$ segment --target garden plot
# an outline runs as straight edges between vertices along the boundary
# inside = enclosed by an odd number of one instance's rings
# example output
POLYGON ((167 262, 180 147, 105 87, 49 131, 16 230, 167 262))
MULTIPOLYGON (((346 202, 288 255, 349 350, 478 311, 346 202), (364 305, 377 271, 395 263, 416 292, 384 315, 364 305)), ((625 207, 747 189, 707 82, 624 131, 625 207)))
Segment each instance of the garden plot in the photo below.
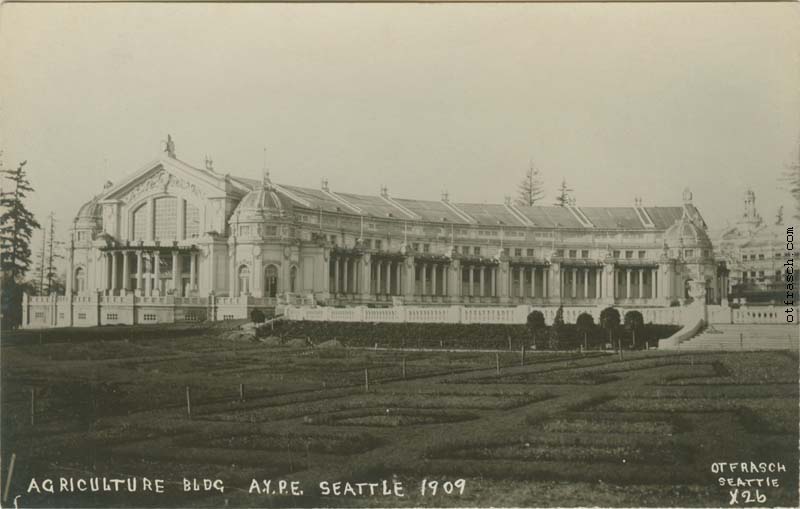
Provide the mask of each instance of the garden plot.
POLYGON ((386 408, 382 406, 368 408, 325 413, 313 416, 308 416, 303 420, 307 424, 317 424, 341 426, 393 427, 426 424, 438 424, 450 422, 459 422, 478 418, 477 414, 437 409, 406 408, 402 407, 386 408))

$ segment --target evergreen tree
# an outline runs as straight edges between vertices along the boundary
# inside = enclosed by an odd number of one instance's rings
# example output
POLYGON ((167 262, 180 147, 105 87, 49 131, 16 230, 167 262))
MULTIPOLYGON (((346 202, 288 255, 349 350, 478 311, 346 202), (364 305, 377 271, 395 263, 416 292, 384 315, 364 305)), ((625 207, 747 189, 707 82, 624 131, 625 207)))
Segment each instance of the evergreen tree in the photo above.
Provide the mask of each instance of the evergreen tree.
POLYGON ((789 192, 793 199, 795 204, 795 210, 793 216, 796 219, 800 219, 800 144, 798 144, 798 151, 797 158, 786 170, 782 179, 786 181, 789 187, 789 192))
POLYGON ((562 183, 558 191, 558 195, 556 198, 555 205, 563 207, 570 205, 575 205, 575 201, 571 194, 573 189, 568 187, 565 179, 562 179, 562 183))
POLYGON ((518 185, 518 196, 515 202, 517 206, 533 206, 537 201, 543 199, 544 193, 543 184, 541 178, 540 171, 534 167, 532 162, 530 167, 521 183, 518 185))
POLYGON ((55 214, 51 210, 50 217, 50 222, 48 240, 47 264, 45 269, 46 289, 46 295, 54 293, 61 293, 61 288, 64 286, 60 280, 55 263, 56 261, 64 258, 61 252, 61 243, 55 240, 55 214))
POLYGON ((22 161, 16 170, 0 170, 4 177, 14 184, 13 191, 0 191, 0 208, 3 212, 0 216, 0 246, 2 250, 0 257, 0 268, 2 272, 2 328, 10 328, 18 326, 21 322, 21 301, 24 276, 31 264, 31 249, 30 244, 33 230, 41 227, 33 215, 26 207, 24 201, 28 193, 34 191, 27 179, 25 169, 26 161, 22 161))

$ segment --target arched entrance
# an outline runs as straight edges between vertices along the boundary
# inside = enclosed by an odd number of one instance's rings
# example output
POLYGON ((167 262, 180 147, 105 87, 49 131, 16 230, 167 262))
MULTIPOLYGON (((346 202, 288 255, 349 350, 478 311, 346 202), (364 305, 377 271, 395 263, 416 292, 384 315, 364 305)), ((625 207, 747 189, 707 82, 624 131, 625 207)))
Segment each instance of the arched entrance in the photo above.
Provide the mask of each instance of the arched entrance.
POLYGON ((297 292, 296 286, 298 270, 296 266, 292 266, 290 269, 289 282, 289 290, 292 294, 297 292))
POLYGON ((250 270, 248 266, 244 265, 239 268, 238 274, 239 286, 239 295, 244 295, 250 293, 250 270))
POLYGON ((276 297, 278 292, 278 268, 274 265, 269 265, 265 268, 264 275, 264 295, 267 297, 276 297))
POLYGON ((74 292, 78 294, 83 294, 86 290, 86 275, 84 270, 82 267, 78 267, 75 271, 74 280, 74 292))

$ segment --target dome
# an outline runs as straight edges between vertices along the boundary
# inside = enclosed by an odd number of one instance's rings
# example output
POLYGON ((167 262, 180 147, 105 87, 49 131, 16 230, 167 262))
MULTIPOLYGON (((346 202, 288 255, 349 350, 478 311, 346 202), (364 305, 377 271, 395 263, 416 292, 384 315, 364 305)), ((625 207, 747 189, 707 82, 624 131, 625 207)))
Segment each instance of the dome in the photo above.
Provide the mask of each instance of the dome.
POLYGON ((695 247, 710 248, 711 244, 710 240, 704 228, 694 223, 685 212, 682 217, 674 223, 665 231, 664 238, 666 244, 670 247, 695 247))
POLYGON ((96 196, 81 206, 74 220, 75 229, 94 229, 100 227, 102 220, 102 207, 99 202, 99 196, 96 196))
POLYGON ((282 219, 286 217, 289 209, 289 204, 284 202, 271 184, 266 184, 254 189, 244 196, 235 209, 233 216, 237 222, 261 222, 265 220, 271 220, 282 219))

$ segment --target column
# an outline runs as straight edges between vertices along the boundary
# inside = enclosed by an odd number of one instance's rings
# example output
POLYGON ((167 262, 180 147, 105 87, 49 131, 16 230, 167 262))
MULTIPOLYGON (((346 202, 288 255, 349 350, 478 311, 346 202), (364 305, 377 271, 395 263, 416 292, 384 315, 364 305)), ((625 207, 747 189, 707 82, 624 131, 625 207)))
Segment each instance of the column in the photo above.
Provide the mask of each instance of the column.
POLYGON ((489 296, 492 297, 496 297, 496 279, 497 267, 492 267, 490 270, 490 289, 489 296))
POLYGON ((602 295, 601 287, 602 287, 601 281, 602 277, 601 279, 602 270, 598 269, 595 269, 596 283, 595 281, 596 286, 595 291, 595 297, 596 299, 600 299, 602 295))
POLYGON ((421 285, 421 295, 426 295, 427 269, 427 263, 423 263, 422 262, 420 271, 421 285))
POLYGON ((578 269, 573 267, 572 272, 571 297, 573 298, 573 299, 577 297, 577 287, 578 269))
POLYGON ((530 287, 530 297, 535 297, 535 280, 536 268, 531 266, 530 271, 530 280, 531 278, 530 287))
POLYGON ((617 268, 615 267, 613 270, 613 284, 610 289, 610 293, 612 298, 616 299, 618 297, 617 293, 618 287, 618 275, 619 273, 617 268))
POLYGON ((395 264, 396 280, 396 284, 395 295, 402 295, 401 271, 402 267, 402 263, 398 262, 395 264))
POLYGON ((143 279, 144 275, 143 258, 143 254, 141 250, 137 250, 137 282, 136 286, 137 288, 137 292, 140 296, 144 295, 143 288, 144 284, 143 279))
POLYGON ((518 292, 519 297, 524 298, 524 268, 521 266, 519 266, 517 271, 518 273, 518 279, 519 283, 518 292))
MULTIPOLYGON (((197 289, 196 279, 197 269, 197 253, 192 252, 190 255, 190 281, 189 286, 191 291, 196 291, 197 289)), ((238 281, 238 274, 233 277, 238 281)))
POLYGON ((642 268, 638 270, 638 298, 641 299, 644 297, 643 292, 643 281, 645 270, 642 268))
POLYGON ((117 289, 118 264, 117 259, 117 252, 111 252, 111 287, 112 295, 114 295, 117 289))
MULTIPOLYGON (((74 289, 75 270, 74 267, 74 244, 71 240, 70 245, 68 259, 67 273, 65 293, 69 298, 70 306, 69 310, 70 318, 68 321, 68 325, 72 325, 72 321, 71 317, 72 311, 72 297, 74 289)), ((88 273, 84 275, 88 279, 88 273)))
POLYGON ((129 259, 130 251, 123 251, 122 255, 123 257, 123 261, 122 282, 121 286, 123 291, 123 295, 127 295, 127 294, 130 289, 130 264, 129 259))
POLYGON ((483 297, 485 296, 485 283, 484 285, 485 278, 484 280, 485 267, 481 265, 480 269, 479 278, 479 282, 480 296, 483 297))
POLYGON ((587 268, 583 269, 584 277, 584 290, 583 295, 584 299, 588 299, 589 281, 589 270, 590 269, 587 268))
POLYGON ((391 264, 392 262, 387 260, 385 266, 386 271, 385 278, 386 281, 385 286, 385 293, 388 295, 392 294, 391 293, 391 264))
POLYGON ((438 295, 437 286, 437 265, 433 263, 432 268, 432 295, 434 296, 438 295))
POLYGON ((338 256, 333 259, 334 273, 334 281, 333 294, 336 295, 339 293, 339 260, 338 256))
POLYGON ((145 291, 145 295, 149 297, 152 296, 152 268, 151 253, 148 252, 146 255, 145 268, 145 291))
POLYGON ((342 293, 346 294, 350 292, 349 275, 349 258, 345 257, 342 259, 343 267, 343 286, 342 293))
POLYGON ((175 249, 172 253, 172 278, 173 292, 175 296, 180 296, 180 283, 178 266, 179 254, 175 249))
POLYGON ((382 267, 383 261, 377 261, 375 270, 376 272, 376 285, 375 294, 378 295, 382 293, 382 267))
POLYGON ((626 282, 626 293, 625 298, 630 300, 631 296, 631 269, 627 268, 626 270, 625 268, 626 282))
POLYGON ((549 295, 549 282, 548 271, 546 271, 543 267, 542 269, 542 273, 543 297, 548 299, 549 295))
POLYGON ((154 258, 154 288, 156 296, 161 296, 160 268, 160 255, 159 251, 155 251, 154 258))
POLYGON ((657 295, 657 273, 658 273, 657 269, 651 269, 651 280, 650 297, 651 299, 655 299, 657 295))
POLYGON ((470 287, 469 295, 470 297, 474 296, 474 285, 475 279, 474 268, 475 267, 471 266, 469 267, 469 271, 470 277, 469 275, 470 287))

